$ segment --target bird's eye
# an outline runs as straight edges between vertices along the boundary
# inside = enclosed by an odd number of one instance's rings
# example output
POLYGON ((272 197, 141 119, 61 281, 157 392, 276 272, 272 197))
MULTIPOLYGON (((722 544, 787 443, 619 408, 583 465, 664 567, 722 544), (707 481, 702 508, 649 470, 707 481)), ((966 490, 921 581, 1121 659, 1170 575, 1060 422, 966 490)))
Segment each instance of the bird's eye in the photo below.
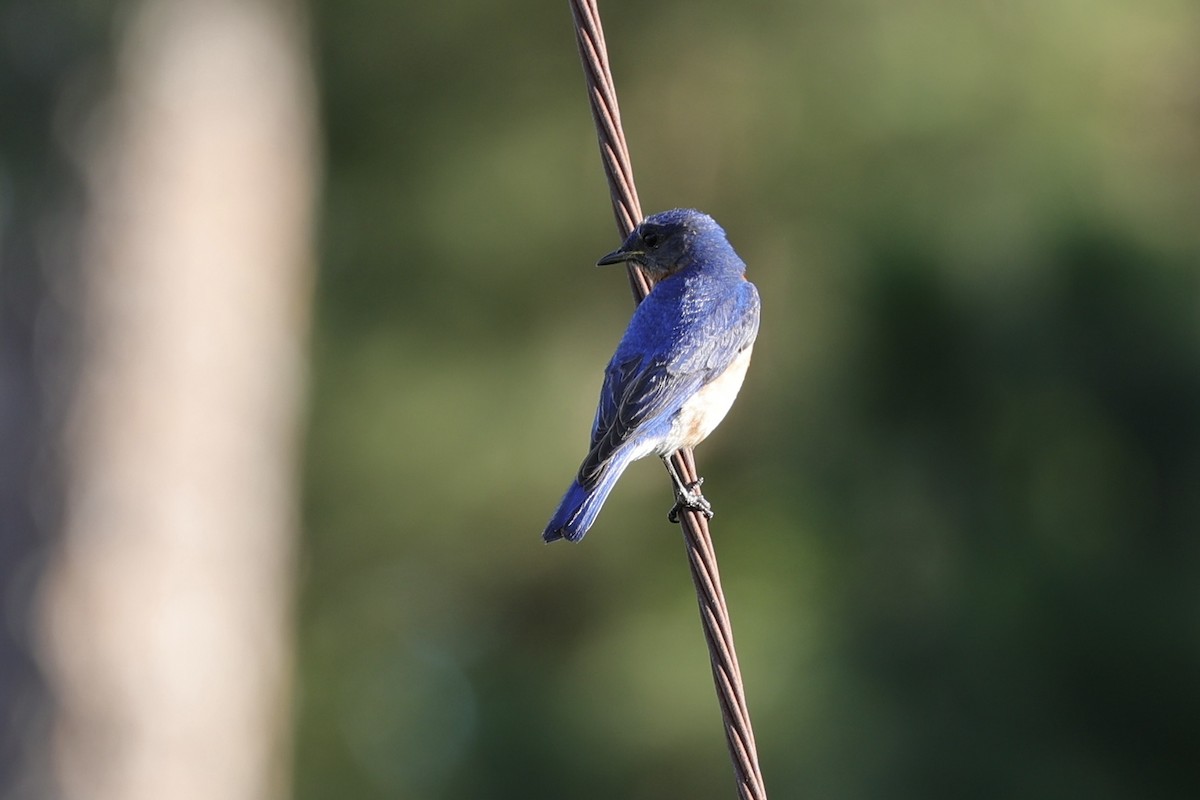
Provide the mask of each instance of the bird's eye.
POLYGON ((642 241, 648 248, 653 249, 659 245, 660 241, 660 236, 658 232, 652 230, 648 230, 642 233, 642 241))

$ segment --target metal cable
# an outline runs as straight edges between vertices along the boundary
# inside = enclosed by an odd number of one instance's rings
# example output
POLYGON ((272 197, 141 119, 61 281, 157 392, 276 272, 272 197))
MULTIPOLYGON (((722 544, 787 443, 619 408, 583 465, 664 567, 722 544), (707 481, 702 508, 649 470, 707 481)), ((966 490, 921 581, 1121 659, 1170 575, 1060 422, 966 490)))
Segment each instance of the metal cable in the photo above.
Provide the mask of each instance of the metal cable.
MULTIPOLYGON (((691 572, 695 586, 715 684, 723 718, 740 800, 767 800, 759 765, 751 721, 745 698, 731 627, 707 519, 700 513, 685 510, 680 516, 691 572)), ((589 99, 619 233, 623 241, 642 218, 626 143, 596 0, 570 0, 578 46, 587 84, 589 99)), ((636 302, 641 302, 649 292, 652 284, 638 266, 629 261, 628 274, 636 302)), ((684 482, 696 481, 697 473, 691 449, 673 455, 673 464, 684 482)))

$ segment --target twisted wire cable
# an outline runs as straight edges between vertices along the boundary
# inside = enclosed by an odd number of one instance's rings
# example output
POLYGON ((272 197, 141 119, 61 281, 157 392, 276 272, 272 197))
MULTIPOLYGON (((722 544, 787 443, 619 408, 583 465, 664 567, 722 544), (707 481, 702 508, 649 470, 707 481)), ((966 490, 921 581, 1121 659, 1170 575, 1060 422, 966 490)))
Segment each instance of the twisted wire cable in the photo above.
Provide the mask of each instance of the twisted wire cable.
MULTIPOLYGON (((740 800, 766 800, 767 796, 760 769, 750 715, 748 710, 729 617, 707 519, 696 511, 686 510, 679 514, 706 641, 740 800)), ((596 0, 571 0, 578 47, 585 75, 592 114, 619 234, 623 241, 642 218, 620 114, 596 0)), ((635 263, 627 262, 628 273, 635 301, 640 303, 650 291, 652 283, 635 263)), ((673 465, 685 483, 697 480, 697 471, 690 448, 673 455, 673 465)))

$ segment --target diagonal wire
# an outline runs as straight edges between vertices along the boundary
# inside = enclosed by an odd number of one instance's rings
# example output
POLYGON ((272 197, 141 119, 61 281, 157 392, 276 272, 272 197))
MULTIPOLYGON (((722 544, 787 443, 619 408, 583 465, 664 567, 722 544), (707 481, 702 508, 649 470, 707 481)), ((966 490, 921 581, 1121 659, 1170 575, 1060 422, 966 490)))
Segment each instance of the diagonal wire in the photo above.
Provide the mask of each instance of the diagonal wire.
MULTIPOLYGON (((691 573, 694 581, 716 689, 722 713, 726 738, 734 768, 740 800, 766 800, 767 796, 761 774, 749 711, 747 706, 729 618, 707 519, 692 510, 680 514, 691 573)), ((623 241, 642 218, 626 143, 596 0, 570 0, 578 46, 584 69, 590 104, 619 233, 623 241)), ((672 457, 676 470, 685 482, 695 481, 697 473, 691 449, 680 451, 672 457)), ((641 269, 629 261, 628 274, 636 302, 642 302, 652 285, 641 269)))

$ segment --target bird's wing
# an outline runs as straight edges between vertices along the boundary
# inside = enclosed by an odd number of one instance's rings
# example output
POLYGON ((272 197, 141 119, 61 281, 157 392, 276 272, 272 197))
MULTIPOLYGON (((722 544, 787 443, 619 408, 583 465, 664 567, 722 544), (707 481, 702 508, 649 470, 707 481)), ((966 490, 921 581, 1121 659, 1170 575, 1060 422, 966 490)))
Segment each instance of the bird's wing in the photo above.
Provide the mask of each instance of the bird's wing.
POLYGON ((578 481, 586 488, 597 481, 604 466, 618 448, 626 442, 648 421, 672 414, 694 393, 725 370, 737 354, 754 342, 759 322, 759 298, 752 284, 744 282, 736 294, 687 328, 669 348, 661 352, 627 352, 625 347, 620 348, 607 368, 594 423, 589 451, 579 470, 578 481))
POLYGON ((699 373, 703 376, 702 385, 722 374, 738 354, 754 343, 758 332, 760 316, 760 300, 756 289, 752 283, 741 281, 736 292, 705 315, 703 322, 690 327, 681 339, 676 362, 670 369, 679 374, 699 373))
POLYGON ((699 375, 681 376, 672 372, 669 361, 665 356, 635 355, 622 360, 614 359, 607 370, 591 438, 591 445, 577 476, 581 485, 588 487, 598 481, 604 467, 616 450, 633 436, 645 422, 676 410, 683 400, 699 388, 702 383, 699 375))

